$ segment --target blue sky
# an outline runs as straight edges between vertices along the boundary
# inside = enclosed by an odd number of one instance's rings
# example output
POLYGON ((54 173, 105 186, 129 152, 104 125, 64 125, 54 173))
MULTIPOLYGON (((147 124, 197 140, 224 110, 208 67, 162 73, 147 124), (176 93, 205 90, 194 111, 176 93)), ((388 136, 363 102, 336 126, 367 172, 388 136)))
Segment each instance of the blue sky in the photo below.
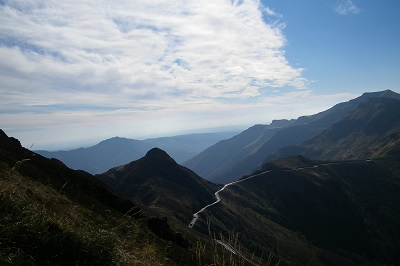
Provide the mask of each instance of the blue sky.
POLYGON ((295 118, 324 110, 339 102, 359 96, 364 92, 390 89, 399 92, 400 54, 400 17, 396 14, 400 9, 400 2, 396 0, 272 0, 268 1, 246 0, 239 1, 219 0, 194 1, 140 0, 135 1, 123 0, 110 1, 0 0, 0 125, 6 133, 20 139, 23 145, 29 147, 34 143, 34 149, 58 149, 90 145, 108 137, 119 136, 141 139, 148 137, 173 135, 182 133, 213 131, 212 128, 227 127, 243 128, 256 123, 269 123, 272 119, 295 118))
POLYGON ((400 67, 398 63, 400 58, 400 19, 398 15, 400 8, 400 1, 392 0, 364 0, 342 1, 318 0, 297 1, 293 0, 270 0, 262 3, 272 6, 277 13, 282 14, 285 25, 284 33, 288 42, 285 48, 287 59, 294 65, 300 64, 305 70, 302 74, 312 82, 308 87, 319 93, 333 93, 346 90, 354 92, 373 91, 385 88, 395 90, 399 90, 399 79, 400 67))

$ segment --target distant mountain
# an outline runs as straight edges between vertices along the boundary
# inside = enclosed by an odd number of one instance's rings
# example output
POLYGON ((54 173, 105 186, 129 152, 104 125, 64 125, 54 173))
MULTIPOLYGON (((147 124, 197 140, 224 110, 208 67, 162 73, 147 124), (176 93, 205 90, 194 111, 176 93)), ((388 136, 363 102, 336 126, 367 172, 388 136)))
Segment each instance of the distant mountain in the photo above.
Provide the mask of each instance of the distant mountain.
POLYGON ((186 223, 188 218, 191 217, 192 213, 214 199, 214 193, 219 187, 203 179, 189 169, 179 165, 164 151, 157 148, 153 148, 142 158, 125 165, 113 168, 102 174, 96 176, 121 194, 139 201, 145 205, 155 209, 160 213, 165 212, 164 215, 177 218, 181 222, 186 223))
POLYGON ((68 166, 74 169, 81 169, 93 174, 96 173, 100 173, 118 165, 124 164, 141 157, 152 147, 148 144, 137 140, 116 137, 102 141, 94 146, 86 148, 81 148, 68 151, 56 151, 52 152, 46 151, 34 151, 48 158, 55 158, 60 160, 68 166))
POLYGON ((165 151, 180 164, 188 160, 207 148, 222 140, 228 139, 239 133, 237 132, 219 132, 217 133, 202 133, 181 135, 170 137, 163 137, 147 139, 141 141, 150 144, 151 148, 156 147, 161 149, 165 151))
MULTIPOLYGON (((246 138, 249 132, 254 130, 251 128, 230 139, 218 143, 208 148, 183 164, 207 179, 217 183, 227 183, 237 179, 246 174, 260 167, 266 158, 281 148, 300 144, 316 136, 341 119, 347 114, 357 108, 359 104, 372 98, 381 97, 387 98, 400 99, 400 95, 389 90, 380 92, 366 93, 359 97, 350 101, 338 104, 327 110, 314 115, 300 117, 296 120, 289 121, 280 128, 265 131, 259 130, 258 139, 263 140, 252 146, 255 138, 246 138), (238 139, 245 140, 238 143, 238 139), (248 149, 249 145, 254 149, 248 149)), ((274 126, 273 122, 269 127, 274 126)), ((263 127, 268 129, 268 126, 263 127)))
POLYGON ((48 158, 55 158, 60 160, 68 166, 74 169, 81 169, 93 174, 102 173, 113 167, 125 164, 138 159, 145 155, 147 151, 154 147, 158 147, 167 150, 177 161, 182 162, 187 160, 208 147, 223 139, 230 137, 237 133, 229 132, 222 132, 220 133, 207 133, 183 135, 142 140, 142 141, 132 139, 117 137, 105 140, 93 146, 86 148, 81 148, 68 151, 44 151, 40 150, 34 151, 48 158))
POLYGON ((183 164, 193 170, 201 176, 210 180, 224 173, 228 170, 233 167, 234 164, 242 160, 256 151, 277 132, 281 129, 287 127, 293 123, 293 121, 285 120, 275 120, 269 125, 254 125, 241 133, 229 139, 223 140, 208 148, 183 164))
POLYGON ((300 154, 306 157, 327 160, 335 160, 358 159, 375 158, 400 153, 400 100, 389 98, 372 98, 367 101, 360 104, 358 108, 351 112, 342 119, 323 132, 319 135, 299 145, 286 147, 279 150, 266 160, 269 161, 282 157, 300 154))

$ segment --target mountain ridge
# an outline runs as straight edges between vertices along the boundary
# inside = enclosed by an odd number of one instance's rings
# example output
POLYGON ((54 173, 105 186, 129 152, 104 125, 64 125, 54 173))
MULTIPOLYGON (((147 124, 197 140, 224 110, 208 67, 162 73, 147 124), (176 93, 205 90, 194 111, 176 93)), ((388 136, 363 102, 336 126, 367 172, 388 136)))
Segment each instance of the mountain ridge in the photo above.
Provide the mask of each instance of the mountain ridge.
MULTIPOLYGON (((72 236, 67 232, 75 232, 73 238, 79 240, 66 251, 76 252, 80 257, 96 254, 107 262, 115 261, 117 255, 108 249, 109 245, 126 250, 118 244, 139 225, 144 243, 153 243, 149 247, 157 247, 152 254, 160 253, 159 262, 167 265, 170 258, 179 265, 192 265, 201 261, 211 264, 216 261, 205 255, 200 259, 194 252, 207 246, 215 250, 218 242, 227 241, 240 253, 260 258, 267 253, 269 262, 281 265, 322 265, 399 264, 400 234, 400 172, 399 133, 397 125, 398 99, 372 99, 367 102, 362 102, 350 113, 320 133, 317 137, 331 132, 336 139, 326 145, 333 147, 345 136, 359 132, 381 137, 372 139, 381 148, 374 158, 366 160, 317 160, 298 155, 264 163, 258 171, 252 173, 246 180, 227 187, 219 194, 221 201, 202 212, 193 228, 187 228, 195 213, 216 201, 214 193, 223 187, 205 180, 186 167, 179 165, 166 151, 155 147, 137 160, 113 168, 102 174, 93 176, 83 171, 71 170, 58 160, 45 158, 21 147, 19 141, 0 131, 0 184, 10 184, 7 191, 0 185, 0 207, 6 218, 0 218, 0 226, 9 220, 8 227, 0 227, 0 239, 10 239, 8 232, 16 233, 14 241, 0 242, 0 262, 10 258, 9 251, 22 250, 31 256, 30 246, 54 233, 69 236, 56 241, 64 241, 72 236), (18 208, 23 211, 27 204, 34 214, 26 220, 39 219, 39 230, 27 230, 36 237, 26 246, 20 231, 12 231, 20 223, 21 212, 12 213, 18 208), (141 216, 141 209, 165 218, 145 218, 145 227, 124 218, 141 216), (151 241, 146 232, 149 228, 158 236, 161 246, 151 241), (107 237, 113 242, 105 242, 96 234, 98 226, 107 237), (103 180, 125 196, 121 197, 97 179, 103 180), (88 242, 81 236, 86 236, 100 242, 88 242), (23 204, 16 205, 16 191, 23 204), (212 242, 202 242, 208 235, 212 236, 212 242), (59 221, 66 215, 68 219, 62 225, 59 221), (115 239, 110 235, 118 232, 119 238, 115 239), (188 242, 183 235, 192 238, 192 243, 188 242), (175 233, 172 228, 180 230, 183 234, 175 233), (196 243, 196 249, 190 248, 191 244, 196 243), (41 224, 44 216, 48 222, 41 224)), ((263 135, 266 128, 268 133, 277 128, 287 129, 297 121, 277 121, 266 127, 257 124, 245 133, 251 136, 243 142, 243 135, 234 139, 250 152, 257 151, 272 137, 263 135)), ((301 126, 311 123, 323 129, 325 122, 313 117, 304 117, 301 126)), ((136 250, 133 257, 146 253, 145 248, 136 250)), ((126 245, 131 249, 140 244, 135 240, 126 245)), ((59 264, 56 257, 49 258, 51 263, 59 264)), ((59 251, 54 254, 70 254, 59 251)), ((53 247, 58 242, 51 242, 53 247)))
POLYGON ((121 137, 115 137, 104 140, 93 146, 85 148, 80 148, 67 151, 54 151, 52 152, 41 150, 34 151, 48 158, 56 158, 62 161, 71 168, 84 170, 92 174, 99 174, 113 167, 131 162, 144 156, 148 150, 155 147, 159 147, 168 150, 176 160, 182 162, 192 157, 204 149, 220 140, 236 134, 232 132, 221 132, 219 133, 204 133, 181 135, 170 137, 165 137, 141 140, 132 139, 121 137))
POLYGON ((196 261, 190 247, 188 240, 171 228, 166 220, 151 216, 134 202, 118 194, 95 177, 81 170, 72 170, 56 159, 49 159, 22 147, 19 141, 0 130, 0 240, 0 265, 77 265, 83 262, 92 265, 135 265, 139 264, 156 265, 171 265, 192 264, 196 261), (166 252, 166 242, 170 246, 166 252))
POLYGON ((339 103, 332 107, 322 112, 309 116, 301 116, 296 120, 292 120, 288 126, 285 126, 269 135, 265 141, 253 151, 243 154, 243 146, 236 147, 234 139, 240 137, 239 135, 225 141, 225 146, 232 148, 225 157, 226 161, 216 174, 211 172, 207 167, 212 168, 213 164, 218 159, 212 154, 220 154, 220 142, 208 148, 184 164, 195 171, 199 173, 205 178, 217 183, 227 183, 233 181, 250 172, 260 168, 267 157, 279 149, 288 146, 297 145, 314 137, 321 133, 330 126, 341 119, 348 113, 356 108, 359 104, 372 98, 379 97, 400 99, 400 94, 388 90, 379 92, 365 93, 358 97, 347 102, 339 103), (230 157, 236 156, 242 154, 239 160, 233 160, 229 161, 230 157))
MULTIPOLYGON (((395 237, 399 232, 400 202, 400 164, 397 159, 384 157, 373 160, 351 161, 317 161, 298 156, 279 159, 270 163, 266 163, 260 171, 253 173, 254 177, 226 188, 220 195, 222 201, 203 212, 193 229, 201 233, 211 230, 212 234, 221 234, 228 238, 231 229, 241 235, 242 247, 252 251, 258 256, 263 252, 270 252, 283 265, 295 264, 322 265, 328 264, 339 265, 354 265, 372 262, 387 262, 394 263, 400 259, 395 253, 400 243, 395 237)), ((178 223, 188 224, 193 213, 216 200, 211 194, 217 189, 208 189, 206 198, 201 204, 187 205, 185 198, 196 190, 185 193, 181 190, 163 190, 159 187, 171 186, 171 182, 164 182, 177 175, 170 167, 177 167, 176 163, 163 151, 155 148, 146 156, 128 166, 125 178, 132 179, 138 176, 142 177, 141 182, 149 183, 149 179, 154 179, 155 175, 152 169, 165 162, 164 176, 156 178, 157 183, 152 183, 152 188, 162 199, 172 195, 179 198, 179 202, 168 199, 173 203, 147 202, 141 199, 143 204, 155 206, 157 210, 168 208, 163 213, 169 217, 176 215, 178 223)), ((186 184, 186 179, 174 179, 175 183, 186 184)), ((138 198, 138 194, 129 189, 131 198, 138 198)))
POLYGON ((139 201, 144 204, 158 210, 171 210, 163 214, 170 217, 174 217, 181 222, 185 222, 191 215, 193 210, 203 205, 207 202, 212 201, 214 194, 218 187, 210 182, 205 180, 189 169, 178 164, 164 151, 158 148, 153 148, 143 157, 128 164, 113 168, 102 174, 96 175, 96 177, 103 181, 118 192, 126 196, 139 201), (174 196, 179 194, 179 199, 174 196), (175 209, 172 212, 171 208, 175 209))
POLYGON ((271 161, 278 158, 296 154, 300 154, 310 158, 326 160, 357 159, 374 158, 386 155, 388 150, 394 155, 400 148, 400 100, 389 98, 372 98, 365 102, 361 103, 358 108, 330 127, 319 135, 303 143, 296 146, 290 146, 280 149, 274 154, 268 157, 266 161, 271 161))
MULTIPOLYGON (((178 222, 189 224, 192 218, 189 213, 196 213, 206 206, 211 206, 200 213, 193 229, 203 233, 210 229, 215 234, 221 234, 227 238, 231 230, 240 233, 242 245, 259 256, 265 251, 270 252, 284 265, 296 264, 319 265, 354 265, 370 263, 398 263, 400 259, 396 252, 400 245, 400 240, 395 237, 400 231, 400 165, 399 157, 393 156, 396 145, 390 145, 385 153, 373 159, 363 160, 329 161, 308 159, 300 155, 284 158, 263 164, 262 168, 249 176, 244 176, 245 180, 226 187, 219 195, 221 201, 213 204, 217 199, 211 196, 216 189, 208 190, 208 199, 195 207, 187 205, 178 212, 186 212, 178 222)), ((350 132, 356 132, 363 129, 376 130, 377 126, 373 121, 382 123, 381 114, 396 114, 392 108, 398 109, 398 99, 372 98, 368 101, 360 104, 353 113, 366 119, 351 123, 351 127, 345 128, 350 132)), ((386 126, 378 129, 378 135, 387 135, 395 140, 397 136, 390 133, 392 128, 396 128, 398 118, 394 116, 389 119, 392 123, 383 122, 386 126)), ((166 213, 172 214, 180 207, 175 204, 163 204, 159 208, 171 208, 166 213)), ((334 125, 343 130, 340 124, 354 114, 350 113, 334 125)), ((156 151, 156 155, 161 154, 163 158, 167 156, 164 152, 156 151)), ((166 193, 170 194, 172 190, 159 192, 165 197, 166 193)), ((181 197, 183 191, 173 191, 181 197)), ((255 125, 254 129, 264 129, 255 125)), ((148 165, 151 169, 156 166, 148 165)))
POLYGON ((239 161, 249 154, 255 151, 281 128, 290 124, 292 122, 282 123, 271 123, 271 125, 265 125, 257 124, 247 129, 230 139, 221 141, 210 147, 183 164, 184 165, 194 170, 194 171, 207 179, 211 176, 218 175, 223 169, 231 167, 230 164, 239 161))

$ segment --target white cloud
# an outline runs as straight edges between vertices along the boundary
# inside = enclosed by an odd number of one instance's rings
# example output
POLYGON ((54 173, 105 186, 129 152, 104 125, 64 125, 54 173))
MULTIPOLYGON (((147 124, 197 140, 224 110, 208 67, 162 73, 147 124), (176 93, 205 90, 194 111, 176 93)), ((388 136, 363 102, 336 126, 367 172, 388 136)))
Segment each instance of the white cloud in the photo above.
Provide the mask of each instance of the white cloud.
POLYGON ((222 102, 241 101, 268 96, 268 91, 282 88, 303 89, 308 83, 302 75, 303 68, 292 67, 284 56, 285 37, 280 26, 266 23, 263 19, 264 14, 280 19, 281 15, 263 5, 257 0, 232 1, 224 0, 208 0, 204 1, 186 0, 177 1, 157 0, 152 1, 140 0, 135 1, 125 0, 60 1, 56 0, 4 0, 0 6, 0 77, 1 81, 0 118, 4 128, 11 130, 26 129, 35 125, 46 127, 68 125, 86 125, 93 121, 99 124, 109 121, 129 121, 129 117, 140 113, 143 121, 149 116, 177 114, 206 107, 216 110, 222 102))
POLYGON ((335 9, 336 12, 341 15, 356 14, 360 13, 360 9, 354 4, 352 0, 346 0, 345 2, 338 5, 337 6, 335 9))
MULTIPOLYGON (((169 88, 173 88, 188 97, 213 97, 254 96, 260 93, 250 85, 255 79, 261 87, 302 86, 307 82, 301 76, 302 69, 292 67, 285 59, 283 49, 286 40, 280 30, 264 23, 258 1, 245 1, 232 3, 228 1, 177 1, 161 1, 143 1, 93 1, 86 2, 78 1, 11 1, 0 8, 1 24, 2 60, 1 71, 19 77, 29 75, 29 79, 40 80, 51 90, 93 90, 101 92, 128 92, 142 94, 143 90, 167 97, 169 88)), ((27 83, 26 89, 30 89, 27 83)))

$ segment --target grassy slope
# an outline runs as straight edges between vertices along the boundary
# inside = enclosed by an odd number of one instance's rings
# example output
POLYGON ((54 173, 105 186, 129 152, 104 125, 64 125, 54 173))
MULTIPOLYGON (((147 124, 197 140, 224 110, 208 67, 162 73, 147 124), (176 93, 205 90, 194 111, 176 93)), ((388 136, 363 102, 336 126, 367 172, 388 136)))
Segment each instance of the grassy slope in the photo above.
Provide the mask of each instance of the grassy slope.
POLYGON ((289 146, 281 149, 271 156, 268 157, 266 161, 270 161, 287 156, 300 154, 308 158, 313 158, 323 160, 342 160, 357 159, 376 158, 390 155, 391 153, 398 152, 400 145, 400 100, 385 98, 374 98, 359 105, 359 107, 316 137, 296 146, 289 146))
MULTIPOLYGON (((400 247, 399 232, 400 224, 400 177, 399 172, 400 166, 398 160, 385 160, 381 159, 373 162, 356 164, 342 164, 327 166, 295 172, 271 172, 231 187, 222 195, 225 199, 223 206, 227 210, 225 220, 233 221, 234 217, 243 216, 230 225, 243 235, 243 239, 247 246, 254 249, 257 244, 271 249, 275 254, 291 263, 295 260, 303 259, 306 264, 332 262, 336 265, 346 263, 363 263, 375 261, 382 263, 399 263, 400 259, 396 251, 400 247)), ((266 165, 272 169, 285 169, 312 165, 319 162, 282 159, 283 162, 266 165)))
POLYGON ((24 264, 29 265, 46 265, 55 264, 70 265, 78 263, 89 265, 97 264, 106 265, 149 265, 176 264, 167 260, 168 243, 158 239, 148 230, 143 222, 122 214, 112 209, 107 209, 102 213, 85 207, 52 188, 26 177, 2 164, 1 166, 0 193, 0 208, 2 215, 0 219, 0 265, 24 264))
MULTIPOLYGON (((17 139, 9 138, 0 130, 0 265, 202 265, 249 265, 245 260, 233 254, 214 241, 214 236, 205 236, 188 229, 186 225, 176 225, 171 229, 165 219, 156 218, 158 211, 150 210, 143 206, 142 212, 133 202, 117 195, 95 177, 82 171, 71 170, 57 160, 50 160, 21 147, 17 139), (180 234, 176 230, 184 232, 184 237, 180 234)), ((234 245, 234 239, 228 240, 234 245)), ((268 261, 262 265, 271 265, 268 261)))
POLYGON ((72 265, 76 264, 91 265, 178 265, 195 263, 196 259, 194 251, 182 248, 170 241, 162 240, 149 230, 148 225, 149 219, 142 216, 138 218, 138 209, 131 201, 121 198, 92 176, 84 172, 70 170, 59 162, 41 157, 19 146, 16 140, 1 134, 0 149, 0 265, 72 265))
MULTIPOLYGON (((373 261, 392 262, 397 260, 393 249, 400 246, 391 235, 396 235, 397 218, 400 212, 395 204, 400 203, 399 174, 400 167, 395 156, 380 161, 330 165, 296 172, 286 172, 282 170, 300 167, 309 167, 322 162, 314 161, 299 157, 286 158, 264 166, 279 171, 268 173, 230 187, 220 194, 222 202, 206 210, 195 225, 194 230, 206 236, 210 232, 217 237, 232 238, 232 232, 236 235, 242 250, 248 254, 253 254, 257 257, 271 257, 270 261, 281 265, 296 264, 319 265, 327 263, 348 265, 373 261), (385 216, 390 219, 381 219, 385 216)), ((159 157, 150 155, 130 164, 113 169, 107 173, 114 186, 120 185, 126 195, 139 200, 156 210, 160 209, 169 217, 175 216, 174 224, 182 231, 188 234, 194 233, 186 228, 192 214, 215 199, 208 190, 208 201, 194 209, 190 202, 203 188, 200 184, 189 186, 195 177, 187 176, 180 166, 165 154, 159 157), (146 197, 153 194, 148 202, 146 197), (141 190, 146 196, 140 196, 141 190)))

